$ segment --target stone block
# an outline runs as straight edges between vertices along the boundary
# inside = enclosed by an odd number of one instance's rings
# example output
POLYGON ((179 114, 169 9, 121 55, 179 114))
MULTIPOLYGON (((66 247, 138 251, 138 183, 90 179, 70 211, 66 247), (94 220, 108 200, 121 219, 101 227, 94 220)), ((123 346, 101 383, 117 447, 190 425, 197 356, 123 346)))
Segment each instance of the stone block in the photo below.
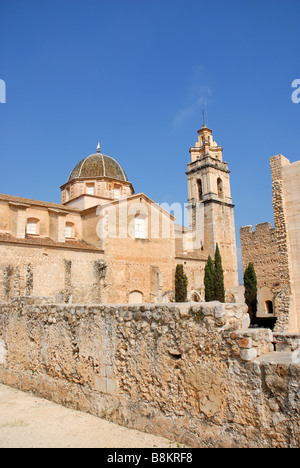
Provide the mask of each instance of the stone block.
POLYGON ((106 380, 107 386, 106 393, 110 394, 111 395, 117 395, 118 393, 118 381, 113 379, 107 378, 106 380))
POLYGON ((252 347, 253 341, 252 343, 252 338, 248 337, 250 338, 245 338, 238 341, 238 343, 240 347, 240 348, 249 349, 252 347))
POLYGON ((0 364, 6 364, 6 359, 7 351, 5 343, 3 340, 0 340, 0 364))
POLYGON ((223 305, 220 304, 215 307, 215 318, 221 318, 221 317, 225 316, 226 312, 226 311, 223 306, 223 305))
POLYGON ((241 352, 240 356, 242 360, 246 361, 250 361, 254 360, 257 356, 257 350, 253 348, 249 348, 251 349, 242 349, 241 352))
POLYGON ((95 376, 95 382, 94 380, 95 388, 96 390, 103 393, 107 393, 107 381, 106 377, 99 376, 95 376))

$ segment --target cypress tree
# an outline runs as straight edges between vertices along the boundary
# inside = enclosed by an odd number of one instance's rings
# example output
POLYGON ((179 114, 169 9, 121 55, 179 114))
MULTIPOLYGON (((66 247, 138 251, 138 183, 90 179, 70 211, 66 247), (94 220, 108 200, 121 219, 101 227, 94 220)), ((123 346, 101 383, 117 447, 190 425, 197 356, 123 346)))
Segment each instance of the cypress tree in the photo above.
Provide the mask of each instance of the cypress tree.
POLYGON ((224 279, 224 275, 222 265, 222 260, 219 249, 218 245, 217 243, 215 254, 215 289, 214 300, 222 302, 225 302, 225 296, 224 279))
POLYGON ((257 311, 257 279, 254 267, 254 265, 250 262, 244 273, 244 283, 245 291, 244 295, 245 297, 245 301, 247 305, 251 323, 255 320, 257 311))
POLYGON ((209 255, 205 268, 204 282, 205 290, 205 301, 208 302, 213 301, 215 292, 214 290, 215 278, 215 267, 212 259, 209 255))
POLYGON ((179 264, 176 268, 175 279, 175 302, 186 302, 187 300, 187 291, 188 279, 185 273, 184 272, 183 265, 179 264))

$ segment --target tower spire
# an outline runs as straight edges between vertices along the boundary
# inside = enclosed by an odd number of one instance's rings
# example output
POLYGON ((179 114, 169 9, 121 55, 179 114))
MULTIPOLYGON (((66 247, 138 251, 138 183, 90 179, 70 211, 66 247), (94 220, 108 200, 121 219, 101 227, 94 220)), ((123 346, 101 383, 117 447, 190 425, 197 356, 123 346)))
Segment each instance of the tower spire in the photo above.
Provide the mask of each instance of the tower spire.
POLYGON ((98 141, 97 149, 97 153, 100 153, 100 144, 98 141))

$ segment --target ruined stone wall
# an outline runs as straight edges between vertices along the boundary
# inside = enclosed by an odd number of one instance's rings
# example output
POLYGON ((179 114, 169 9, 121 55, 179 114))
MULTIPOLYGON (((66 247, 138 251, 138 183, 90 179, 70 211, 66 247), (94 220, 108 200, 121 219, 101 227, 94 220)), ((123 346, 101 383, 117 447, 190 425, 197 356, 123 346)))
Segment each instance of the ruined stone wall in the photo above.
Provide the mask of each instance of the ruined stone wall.
POLYGON ((260 358, 272 349, 272 333, 268 330, 247 330, 249 320, 244 304, 222 304, 218 303, 153 305, 145 304, 139 306, 121 305, 92 305, 86 306, 58 305, 41 298, 20 298, 10 303, 0 305, 0 382, 40 395, 63 405, 91 413, 128 427, 160 435, 196 447, 298 447, 300 442, 299 386, 300 366, 295 364, 276 364, 260 358))
POLYGON ((284 165, 282 169, 283 183, 286 213, 288 234, 290 251, 290 257, 292 288, 292 294, 296 312, 295 323, 295 329, 300 331, 300 212, 299 208, 300 204, 300 161, 296 161, 288 165, 284 165))
POLYGON ((255 231, 253 230, 253 226, 245 226, 240 228, 240 235, 242 254, 243 268, 244 272, 250 262, 253 263, 257 278, 257 284, 258 288, 267 287, 275 294, 280 286, 279 271, 279 260, 277 252, 275 228, 272 228, 270 223, 266 222, 255 226, 255 231))
POLYGON ((281 288, 279 266, 279 257, 277 252, 276 235, 275 228, 272 228, 271 224, 267 222, 256 225, 254 231, 252 226, 245 226, 240 228, 240 236, 242 253, 243 271, 247 268, 250 262, 253 263, 256 272, 258 292, 257 297, 257 317, 267 317, 271 315, 267 305, 271 301, 273 315, 277 316, 279 311, 277 306, 279 294, 281 288))
POLYGON ((240 229, 243 263, 244 271, 249 262, 253 263, 257 274, 259 294, 258 301, 258 315, 263 316, 261 312, 264 302, 270 301, 270 291, 273 295, 273 306, 277 320, 275 328, 276 332, 300 332, 300 256, 299 252, 300 238, 300 214, 299 210, 300 196, 300 161, 291 164, 288 159, 280 154, 270 158, 272 181, 272 196, 275 228, 273 230, 268 222, 256 226, 256 232, 253 232, 253 226, 245 226, 240 229))
POLYGON ((300 280, 299 267, 300 257, 299 253, 300 231, 300 217, 299 213, 300 193, 299 179, 300 177, 300 162, 290 164, 289 160, 280 154, 271 158, 270 162, 272 177, 273 205, 275 228, 276 232, 277 248, 279 259, 279 268, 281 288, 281 292, 278 305, 280 313, 276 326, 276 331, 289 331, 291 332, 300 331, 300 280))

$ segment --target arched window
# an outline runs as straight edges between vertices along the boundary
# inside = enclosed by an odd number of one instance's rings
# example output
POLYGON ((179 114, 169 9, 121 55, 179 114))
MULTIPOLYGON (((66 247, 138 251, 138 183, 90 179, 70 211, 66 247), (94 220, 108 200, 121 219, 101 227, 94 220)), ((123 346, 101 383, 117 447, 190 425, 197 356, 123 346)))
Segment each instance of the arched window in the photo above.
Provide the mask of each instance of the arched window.
POLYGON ((26 233, 30 235, 38 235, 39 233, 39 228, 38 223, 39 225, 39 220, 35 218, 28 218, 27 221, 26 229, 26 233))
POLYGON ((198 181, 197 179, 197 183, 198 197, 198 201, 201 201, 203 197, 202 181, 199 179, 198 181))
POLYGON ((217 181, 218 197, 220 198, 224 198, 223 186, 223 182, 221 178, 218 178, 217 181))
POLYGON ((200 298, 199 293, 198 295, 195 291, 192 295, 192 301, 196 302, 200 302, 200 298))

